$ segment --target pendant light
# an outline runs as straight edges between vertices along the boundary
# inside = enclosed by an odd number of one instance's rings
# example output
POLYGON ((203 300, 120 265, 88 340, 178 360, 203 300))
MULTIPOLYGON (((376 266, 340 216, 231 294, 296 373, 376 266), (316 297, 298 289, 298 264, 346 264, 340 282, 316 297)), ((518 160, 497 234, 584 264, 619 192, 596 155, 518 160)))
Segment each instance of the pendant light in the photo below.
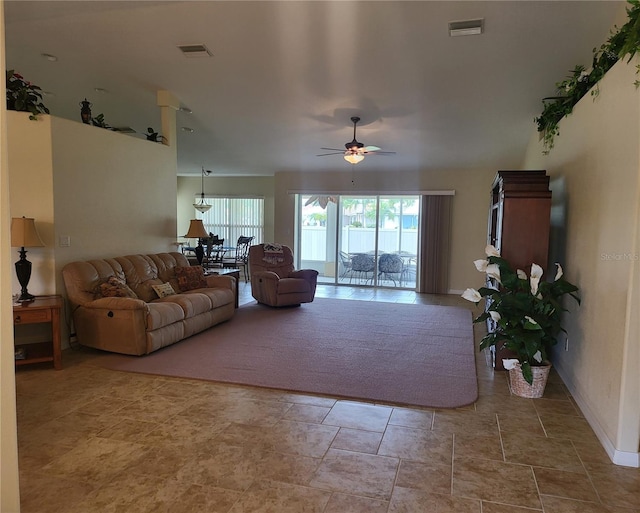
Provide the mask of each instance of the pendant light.
POLYGON ((203 166, 201 176, 201 183, 202 181, 200 199, 192 205, 193 207, 200 212, 203 213, 207 212, 212 206, 205 202, 204 183, 204 178, 205 174, 209 175, 212 171, 205 171, 203 166))

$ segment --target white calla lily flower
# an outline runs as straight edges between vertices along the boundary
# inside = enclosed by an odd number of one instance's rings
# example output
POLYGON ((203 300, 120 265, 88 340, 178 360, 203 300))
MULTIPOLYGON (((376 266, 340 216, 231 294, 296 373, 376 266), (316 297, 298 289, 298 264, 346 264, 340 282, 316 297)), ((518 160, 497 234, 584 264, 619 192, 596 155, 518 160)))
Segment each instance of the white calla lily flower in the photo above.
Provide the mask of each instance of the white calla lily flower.
POLYGON ((486 271, 487 276, 496 280, 500 283, 502 283, 501 281, 500 270, 499 266, 496 264, 491 264, 486 267, 486 271))
POLYGON ((510 370, 516 368, 517 364, 519 363, 519 359, 503 359, 502 362, 503 362, 503 366, 506 370, 510 370))
POLYGON ((497 322, 501 319, 501 315, 498 312, 494 311, 490 311, 489 314, 492 320, 496 322, 497 322))
POLYGON ((489 257, 493 256, 498 257, 500 257, 500 254, 498 250, 492 245, 487 245, 485 248, 485 254, 489 257))
POLYGON ((533 358, 536 362, 541 363, 542 361, 542 356, 540 351, 538 350, 533 356, 533 358))
POLYGON ((563 276, 563 270, 560 264, 558 263, 556 263, 557 269, 556 275, 554 279, 555 282, 563 276))
POLYGON ((488 265, 488 261, 484 259, 479 259, 474 261, 474 264, 477 270, 481 272, 486 272, 486 269, 488 265))
POLYGON ((527 275, 526 274, 523 270, 519 269, 516 271, 519 279, 523 279, 525 280, 527 279, 527 275))
POLYGON ((531 284, 531 294, 535 296, 538 292, 538 288, 539 282, 542 276, 543 272, 542 268, 537 264, 533 263, 531 267, 530 286, 531 284))
POLYGON ((474 289, 470 288, 467 288, 461 296, 462 297, 467 300, 472 302, 477 303, 482 299, 482 297, 478 291, 474 289))

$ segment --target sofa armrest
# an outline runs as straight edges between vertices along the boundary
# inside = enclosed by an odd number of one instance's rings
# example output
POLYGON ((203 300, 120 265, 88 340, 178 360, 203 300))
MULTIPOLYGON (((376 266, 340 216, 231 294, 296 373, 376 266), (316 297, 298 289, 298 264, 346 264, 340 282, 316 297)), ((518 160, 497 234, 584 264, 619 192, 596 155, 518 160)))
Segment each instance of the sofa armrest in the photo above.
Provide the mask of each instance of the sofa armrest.
POLYGON ((314 282, 317 281, 318 271, 310 269, 299 270, 293 271, 289 274, 288 278, 297 278, 304 279, 310 282, 314 282))
POLYGON ((255 272, 251 274, 252 281, 252 283, 254 279, 262 279, 267 281, 276 282, 280 280, 280 279, 279 275, 274 272, 270 271, 258 271, 260 272, 255 272))
POLYGON ((235 293, 236 284, 236 280, 232 276, 222 275, 208 275, 206 278, 207 286, 213 288, 224 288, 229 289, 235 293))
POLYGON ((147 310, 147 303, 140 299, 116 297, 108 297, 106 298, 102 298, 83 304, 82 307, 89 309, 98 309, 121 310, 147 310))
POLYGON ((140 355, 149 352, 146 329, 149 316, 149 305, 140 299, 114 297, 112 298, 102 298, 88 302, 80 306, 73 311, 73 320, 79 343, 94 348, 128 354, 140 355))

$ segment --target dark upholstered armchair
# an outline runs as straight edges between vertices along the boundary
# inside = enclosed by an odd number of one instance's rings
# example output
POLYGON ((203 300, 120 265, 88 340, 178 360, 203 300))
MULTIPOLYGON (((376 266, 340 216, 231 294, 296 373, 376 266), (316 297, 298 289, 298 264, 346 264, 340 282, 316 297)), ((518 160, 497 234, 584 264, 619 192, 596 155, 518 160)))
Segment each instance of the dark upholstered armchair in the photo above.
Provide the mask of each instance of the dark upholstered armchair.
POLYGON ((276 307, 312 302, 315 294, 318 272, 310 269, 294 271, 293 255, 291 250, 288 246, 273 244, 259 244, 249 247, 249 268, 251 279, 252 295, 260 303, 276 307))

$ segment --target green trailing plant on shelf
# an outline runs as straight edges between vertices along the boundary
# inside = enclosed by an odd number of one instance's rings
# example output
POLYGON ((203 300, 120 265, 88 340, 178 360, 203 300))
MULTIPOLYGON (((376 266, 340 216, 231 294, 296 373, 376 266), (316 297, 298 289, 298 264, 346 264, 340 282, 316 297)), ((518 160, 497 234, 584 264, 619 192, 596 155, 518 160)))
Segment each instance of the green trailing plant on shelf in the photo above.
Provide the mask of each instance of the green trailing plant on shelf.
POLYGON ((568 294, 579 303, 578 288, 563 278, 563 270, 558 263, 554 281, 545 281, 541 279, 544 271, 538 264, 532 264, 529 278, 523 270, 514 271, 506 260, 502 258, 494 246, 488 245, 485 250, 488 259, 474 261, 475 268, 486 274, 488 285, 477 290, 470 288, 466 289, 461 297, 477 304, 481 301, 485 300, 485 310, 473 322, 484 322, 491 318, 492 329, 481 341, 480 346, 481 350, 502 345, 514 353, 520 365, 524 379, 531 385, 533 380, 532 367, 547 364, 551 348, 557 344, 557 338, 560 333, 565 331, 561 325, 561 316, 565 310, 560 302, 563 295, 568 294))
POLYGON ((93 118, 91 118, 91 121, 92 125, 97 127, 104 128, 112 131, 112 127, 105 122, 103 113, 100 113, 100 114, 93 118))
MULTIPOLYGON (((577 102, 589 92, 593 97, 597 97, 599 93, 598 83, 607 72, 618 60, 628 58, 629 62, 640 49, 640 0, 628 0, 629 6, 627 10, 628 21, 620 28, 615 27, 607 41, 598 48, 594 48, 591 68, 587 69, 581 65, 577 65, 566 79, 556 83, 556 96, 543 99, 543 110, 540 116, 534 118, 538 132, 542 133, 543 153, 548 154, 554 146, 555 139, 559 134, 559 122, 565 116, 571 113, 577 102)), ((634 82, 636 87, 640 87, 640 80, 634 82)), ((640 72, 640 66, 637 66, 636 74, 640 72)))
POLYGON ((38 114, 49 114, 49 110, 42 101, 42 95, 41 88, 24 79, 21 75, 12 70, 6 70, 6 94, 7 110, 21 111, 30 113, 29 119, 36 120, 38 114))

